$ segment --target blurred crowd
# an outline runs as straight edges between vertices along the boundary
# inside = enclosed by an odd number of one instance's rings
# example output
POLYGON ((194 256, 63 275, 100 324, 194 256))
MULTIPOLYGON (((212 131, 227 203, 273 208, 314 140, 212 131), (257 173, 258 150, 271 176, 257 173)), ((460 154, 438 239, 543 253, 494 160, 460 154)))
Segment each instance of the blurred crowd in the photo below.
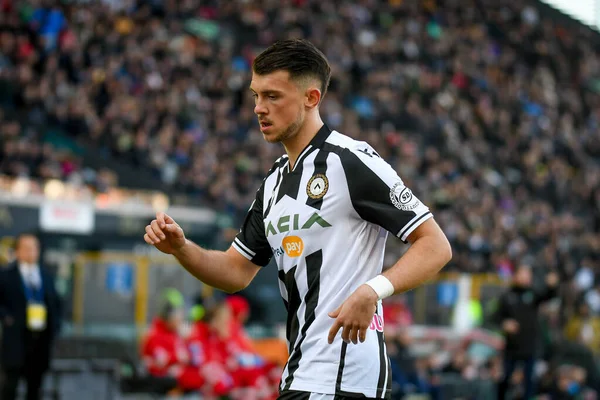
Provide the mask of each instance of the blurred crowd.
POLYGON ((481 306, 476 298, 472 299, 468 308, 455 307, 453 313, 461 313, 460 318, 471 320, 468 330, 433 325, 425 326, 413 325, 412 315, 403 298, 398 296, 386 300, 384 309, 386 345, 391 362, 393 398, 427 398, 432 400, 457 399, 498 400, 506 398, 510 399, 565 400, 596 400, 600 391, 600 366, 598 362, 598 341, 600 337, 600 317, 590 314, 586 303, 582 302, 578 311, 563 329, 560 323, 560 307, 556 306, 558 276, 554 273, 547 274, 545 286, 533 285, 529 266, 521 266, 511 286, 498 298, 487 304, 485 312, 480 312, 481 306), (515 302, 515 296, 522 297, 524 303, 515 302), (515 325, 509 331, 508 322, 515 325), (526 296, 532 296, 529 304, 526 296))
MULTIPOLYGON (((370 142, 399 172, 403 179, 432 207, 454 247, 453 267, 472 272, 491 271, 509 274, 515 263, 525 258, 529 264, 558 270, 569 279, 582 267, 597 269, 600 251, 600 146, 599 121, 600 59, 592 44, 599 38, 587 28, 567 28, 541 15, 533 3, 504 0, 460 1, 390 1, 330 2, 303 0, 273 1, 230 1, 218 0, 88 1, 4 0, 0 1, 0 156, 0 173, 69 179, 94 184, 99 171, 90 170, 76 149, 79 145, 136 169, 135 175, 153 174, 171 194, 185 193, 193 204, 204 204, 239 218, 245 212, 265 172, 283 149, 263 142, 253 111, 253 101, 248 89, 251 62, 256 53, 277 38, 304 36, 323 49, 333 67, 333 79, 322 110, 329 127, 370 142)), ((115 183, 104 171, 103 185, 115 183)))
POLYGON ((274 400, 278 394, 278 385, 282 366, 261 356, 254 343, 245 331, 244 324, 249 316, 250 308, 246 299, 238 295, 233 295, 226 298, 214 297, 198 297, 191 308, 187 308, 181 293, 174 289, 164 289, 160 311, 142 341, 141 354, 144 369, 155 380, 151 383, 163 394, 176 396, 188 394, 201 393, 205 400, 228 398, 234 400, 274 400))
MULTIPOLYGON (((407 395, 428 395, 430 399, 435 400, 464 398, 469 399, 492 400, 496 399, 497 385, 502 381, 503 375, 502 357, 496 342, 485 335, 468 335, 457 341, 448 340, 446 334, 426 339, 427 345, 433 350, 420 352, 414 350, 419 341, 426 342, 421 338, 417 338, 406 331, 399 330, 397 334, 386 334, 386 340, 391 360, 394 398, 400 399, 407 395)), ((580 365, 559 359, 550 358, 536 363, 534 397, 524 397, 524 370, 519 368, 510 376, 509 399, 567 400, 588 399, 597 399, 597 393, 590 385, 589 371, 580 365)))

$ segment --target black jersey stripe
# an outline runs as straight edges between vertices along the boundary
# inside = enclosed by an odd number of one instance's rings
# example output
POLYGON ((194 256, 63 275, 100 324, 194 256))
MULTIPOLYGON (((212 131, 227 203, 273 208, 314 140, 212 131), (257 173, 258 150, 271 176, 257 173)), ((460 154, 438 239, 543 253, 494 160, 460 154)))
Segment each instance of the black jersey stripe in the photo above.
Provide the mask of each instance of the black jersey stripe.
POLYGON ((387 370, 387 359, 384 347, 384 341, 383 332, 377 331, 377 334, 379 346, 379 376, 377 386, 376 398, 381 398, 384 390, 385 381, 387 370))
POLYGON ((303 175, 304 165, 304 161, 306 157, 313 153, 316 149, 315 147, 311 147, 303 156, 296 161, 293 171, 289 172, 288 168, 285 168, 283 172, 281 187, 280 187, 274 204, 276 204, 282 199, 284 195, 288 195, 292 199, 296 200, 299 192, 300 184, 303 175))
MULTIPOLYGON (((327 168, 327 158, 330 152, 319 150, 314 160, 314 170, 313 177, 320 174, 326 176, 327 168)), ((311 198, 309 195, 306 202, 307 205, 320 210, 322 206, 324 197, 316 198, 311 198)), ((308 186, 307 189, 308 192, 308 186)))
POLYGON ((264 211, 263 216, 263 218, 266 218, 269 214, 274 201, 274 195, 276 192, 282 180, 283 173, 284 172, 280 170, 276 173, 278 173, 276 181, 270 197, 267 206, 264 211))
POLYGON ((288 390, 293 382, 293 376, 299 366, 302 355, 301 345, 306 337, 307 331, 315 320, 316 316, 316 310, 319 301, 320 279, 320 275, 323 257, 322 250, 319 250, 307 256, 306 257, 307 279, 308 289, 305 298, 305 302, 306 306, 305 310, 304 323, 301 332, 301 336, 289 360, 288 367, 288 375, 286 379, 286 384, 283 390, 288 390))
POLYGON ((288 308, 288 315, 286 327, 286 337, 288 341, 290 354, 297 338, 299 330, 299 321, 297 313, 301 303, 301 299, 295 278, 295 273, 298 266, 295 266, 285 273, 284 281, 288 295, 287 310, 288 308))
POLYGON ((384 396, 385 399, 390 398, 392 390, 392 380, 391 363, 389 357, 387 359, 387 377, 386 390, 384 396))
POLYGON ((283 391, 285 392, 280 392, 280 394, 277 399, 278 400, 310 400, 311 394, 310 392, 296 391, 283 391))
POLYGON ((307 256, 306 255, 307 278, 308 289, 305 298, 306 305, 304 323, 302 327, 301 337, 291 354, 290 360, 288 364, 288 374, 284 390, 289 389, 293 380, 293 374, 298 368, 302 355, 301 346, 306 336, 306 332, 314 321, 316 316, 315 311, 318 304, 320 281, 320 272, 322 264, 322 249, 318 251, 307 256))
MULTIPOLYGON (((285 273, 283 270, 279 270, 278 273, 278 277, 281 282, 285 285, 286 285, 286 274, 285 273)), ((286 311, 289 311, 289 301, 288 303, 289 297, 289 292, 287 300, 282 297, 286 311)), ((287 290, 287 286, 286 286, 286 290, 287 290)))
POLYGON ((370 400, 374 400, 376 399, 369 398, 363 394, 362 393, 358 393, 346 391, 340 391, 335 393, 333 400, 352 400, 357 399, 370 400))
POLYGON ((342 395, 341 385, 343 376, 343 372, 345 365, 345 360, 347 348, 348 343, 344 342, 343 342, 341 347, 340 358, 337 377, 336 380, 336 384, 335 391, 336 395, 342 395))

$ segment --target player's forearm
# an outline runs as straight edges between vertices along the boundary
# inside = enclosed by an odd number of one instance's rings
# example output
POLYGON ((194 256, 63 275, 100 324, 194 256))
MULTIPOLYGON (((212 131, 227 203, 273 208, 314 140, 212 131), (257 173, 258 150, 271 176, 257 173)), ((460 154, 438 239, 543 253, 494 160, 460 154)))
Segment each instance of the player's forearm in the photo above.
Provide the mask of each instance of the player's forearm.
POLYGON ((236 292, 245 288, 248 283, 239 269, 226 252, 209 250, 204 249, 188 240, 186 244, 174 255, 179 262, 188 272, 201 281, 206 284, 229 293, 236 292))
POLYGON ((408 291, 418 286, 434 277, 450 260, 452 256, 452 252, 449 242, 443 234, 436 234, 423 236, 417 239, 395 265, 382 274, 388 278, 394 287, 396 294, 408 291))

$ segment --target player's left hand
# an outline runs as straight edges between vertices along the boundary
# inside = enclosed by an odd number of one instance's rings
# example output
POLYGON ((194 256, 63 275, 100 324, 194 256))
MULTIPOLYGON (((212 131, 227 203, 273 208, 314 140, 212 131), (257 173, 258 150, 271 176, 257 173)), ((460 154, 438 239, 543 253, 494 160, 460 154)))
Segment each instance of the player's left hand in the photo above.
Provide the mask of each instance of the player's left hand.
POLYGON ((377 307, 378 297, 376 293, 370 286, 363 284, 334 311, 327 314, 332 318, 336 318, 329 332, 328 343, 332 343, 340 328, 343 328, 342 335, 342 339, 348 344, 351 340, 353 344, 366 341, 366 332, 371 323, 377 307))

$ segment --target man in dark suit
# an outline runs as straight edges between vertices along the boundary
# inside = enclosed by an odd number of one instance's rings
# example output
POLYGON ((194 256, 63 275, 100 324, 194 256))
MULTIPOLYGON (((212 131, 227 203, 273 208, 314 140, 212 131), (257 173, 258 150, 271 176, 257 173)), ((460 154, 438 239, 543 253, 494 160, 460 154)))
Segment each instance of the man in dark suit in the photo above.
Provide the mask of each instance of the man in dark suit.
POLYGON ((39 265, 39 242, 36 236, 29 234, 23 234, 16 238, 15 247, 16 261, 8 265, 8 267, 0 270, 0 321, 2 325, 2 342, 0 362, 4 373, 3 385, 0 392, 2 400, 15 400, 19 382, 23 377, 27 384, 27 400, 37 400, 41 398, 41 389, 44 374, 48 370, 52 345, 60 327, 60 300, 55 290, 53 277, 39 265))
POLYGON ((534 290, 532 272, 530 266, 522 265, 516 270, 511 288, 502 295, 499 300, 499 307, 496 314, 497 321, 501 324, 505 340, 504 363, 504 376, 498 387, 498 400, 504 400, 508 390, 511 377, 518 363, 523 363, 525 391, 525 399, 530 399, 534 393, 534 369, 537 346, 540 339, 538 335, 538 327, 539 321, 538 314, 540 305, 544 302, 549 300, 558 295, 559 276, 553 272, 547 274, 545 287, 540 290, 534 290))

